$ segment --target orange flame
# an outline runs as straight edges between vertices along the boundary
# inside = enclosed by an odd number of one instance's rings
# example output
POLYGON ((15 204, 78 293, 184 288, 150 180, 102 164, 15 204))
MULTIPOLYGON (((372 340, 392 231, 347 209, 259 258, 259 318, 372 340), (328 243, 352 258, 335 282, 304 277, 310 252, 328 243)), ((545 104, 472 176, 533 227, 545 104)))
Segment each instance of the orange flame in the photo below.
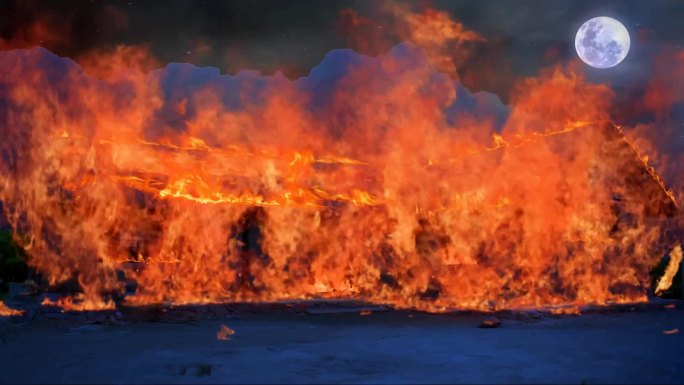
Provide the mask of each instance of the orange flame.
POLYGON ((114 310, 116 307, 114 302, 97 297, 93 298, 87 298, 81 295, 77 295, 73 297, 62 297, 55 300, 52 300, 46 297, 41 303, 42 306, 47 306, 58 307, 65 311, 91 311, 114 310))
POLYGON ((228 340, 232 337, 231 336, 235 334, 235 331, 232 329, 223 324, 222 323, 216 337, 219 340, 228 340))
POLYGON ((23 310, 14 309, 9 307, 2 301, 0 301, 0 317, 7 317, 20 316, 24 315, 25 311, 23 310))
POLYGON ((513 95, 508 119, 501 130, 496 130, 491 119, 462 115, 452 123, 445 112, 460 96, 452 79, 434 70, 441 68, 437 41, 428 41, 430 33, 438 31, 457 48, 479 38, 440 12, 401 15, 407 35, 418 46, 404 46, 404 51, 353 61, 323 101, 313 92, 280 76, 264 78, 241 75, 229 79, 230 104, 224 88, 211 84, 169 90, 162 71, 146 72, 152 62, 141 48, 118 47, 114 53, 89 56, 86 73, 41 49, 1 53, 5 142, 0 143, 0 200, 13 227, 26 235, 29 263, 45 275, 51 285, 75 278, 83 294, 44 303, 70 310, 114 309, 114 298, 123 296, 124 279, 137 281, 137 292, 122 300, 128 305, 203 303, 344 297, 432 311, 534 307, 578 309, 580 305, 645 301, 649 268, 670 245, 665 238, 668 217, 677 211, 675 196, 636 145, 610 118, 613 91, 606 85, 589 83, 572 68, 556 68, 520 82, 513 95))
POLYGON ((670 259, 665 271, 663 275, 659 280, 655 290, 655 294, 659 294, 669 289, 672 285, 673 279, 677 272, 681 264, 683 255, 681 245, 677 245, 670 253, 670 259))

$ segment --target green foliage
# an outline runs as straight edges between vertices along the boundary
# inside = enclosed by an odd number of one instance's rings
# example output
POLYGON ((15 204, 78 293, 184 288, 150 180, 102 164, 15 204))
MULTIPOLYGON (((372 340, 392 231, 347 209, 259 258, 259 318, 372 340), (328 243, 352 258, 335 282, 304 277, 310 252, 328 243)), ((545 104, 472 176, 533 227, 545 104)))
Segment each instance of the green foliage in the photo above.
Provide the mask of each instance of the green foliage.
MULTIPOLYGON (((682 300, 682 269, 680 268, 677 272, 673 279, 672 285, 669 290, 661 294, 661 297, 666 298, 673 299, 677 298, 682 300)), ((658 265, 651 270, 651 287, 654 288, 657 286, 658 281, 663 275, 665 271, 669 261, 669 257, 667 257, 662 259, 658 265)))
POLYGON ((10 282, 22 282, 27 279, 28 269, 25 260, 25 256, 23 250, 14 242, 11 230, 0 230, 0 281, 0 292, 6 292, 8 287, 7 284, 10 282))

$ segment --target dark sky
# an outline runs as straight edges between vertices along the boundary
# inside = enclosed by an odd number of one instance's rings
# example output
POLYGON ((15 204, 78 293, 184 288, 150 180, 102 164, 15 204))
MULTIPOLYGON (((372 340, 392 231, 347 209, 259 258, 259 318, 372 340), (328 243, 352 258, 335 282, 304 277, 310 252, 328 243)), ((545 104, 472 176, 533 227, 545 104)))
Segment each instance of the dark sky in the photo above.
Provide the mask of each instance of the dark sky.
MULTIPOLYGON (((294 78, 307 73, 331 49, 348 47, 347 41, 339 29, 339 15, 344 8, 351 8, 382 23, 382 17, 374 13, 379 2, 371 0, 348 1, 334 0, 144 0, 0 0, 0 36, 14 46, 41 45, 60 55, 74 57, 93 49, 110 47, 117 44, 147 44, 159 62, 187 62, 202 66, 216 66, 226 73, 233 73, 246 68, 271 73, 279 69, 294 78), (29 29, 37 21, 45 27, 37 31, 29 29)), ((598 15, 614 16, 626 25, 632 37, 632 48, 625 62, 611 70, 586 70, 593 80, 611 82, 616 88, 633 86, 645 77, 652 54, 663 46, 684 47, 684 0, 434 0, 428 3, 438 9, 445 10, 467 27, 486 36, 489 42, 481 47, 463 69, 491 67, 499 76, 462 77, 467 86, 474 90, 484 89, 504 95, 514 79, 535 73, 542 67, 575 58, 573 35, 585 20, 598 15)), ((413 1, 412 6, 422 6, 425 2, 413 1)))

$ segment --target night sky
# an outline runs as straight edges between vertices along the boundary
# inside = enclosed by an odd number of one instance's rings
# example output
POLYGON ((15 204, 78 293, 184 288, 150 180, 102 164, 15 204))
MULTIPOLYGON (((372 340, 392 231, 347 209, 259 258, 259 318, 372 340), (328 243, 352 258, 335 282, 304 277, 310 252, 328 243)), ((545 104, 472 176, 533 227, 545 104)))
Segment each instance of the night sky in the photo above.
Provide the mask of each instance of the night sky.
MULTIPOLYGON (((224 73, 235 73, 242 69, 255 69, 267 74, 280 70, 292 79, 304 75, 331 50, 351 46, 340 21, 340 12, 349 8, 383 25, 383 15, 377 13, 379 1, 299 0, 212 1, 208 0, 45 0, 41 1, 3 0, 0 4, 0 32, 5 48, 41 45, 60 55, 76 58, 92 49, 105 49, 120 44, 147 45, 160 63, 181 62, 217 67, 224 73), (44 27, 39 30, 31 28, 37 21, 44 27)), ((573 44, 574 36, 579 26, 589 18, 600 15, 611 16, 623 22, 629 30, 632 40, 630 53, 622 64, 610 70, 594 70, 587 67, 586 72, 591 80, 610 83, 617 91, 628 91, 641 86, 648 74, 653 54, 666 47, 681 49, 684 45, 684 30, 681 26, 684 2, 679 0, 526 0, 522 1, 500 0, 477 1, 467 0, 410 1, 412 7, 430 6, 448 12, 468 28, 484 35, 488 40, 459 71, 464 84, 474 91, 483 90, 494 92, 505 98, 511 84, 520 77, 534 75, 540 68, 577 59, 573 44), (474 73, 496 73, 496 76, 470 76, 474 73)), ((392 44, 378 45, 364 53, 375 55, 390 48, 399 38, 388 33, 386 39, 392 44)))

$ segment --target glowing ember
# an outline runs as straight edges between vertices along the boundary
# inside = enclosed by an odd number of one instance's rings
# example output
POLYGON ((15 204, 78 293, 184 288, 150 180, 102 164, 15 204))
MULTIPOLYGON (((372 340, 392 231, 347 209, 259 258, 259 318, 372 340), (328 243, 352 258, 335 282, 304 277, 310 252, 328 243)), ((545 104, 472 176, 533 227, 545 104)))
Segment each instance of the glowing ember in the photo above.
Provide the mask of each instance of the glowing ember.
POLYGON ((663 334, 670 335, 677 334, 679 333, 679 329, 677 328, 673 328, 675 329, 667 330, 663 331, 663 334))
POLYGON ((221 324, 220 328, 216 336, 218 340, 229 340, 231 336, 235 334, 235 331, 225 325, 221 324))
POLYGON ((576 306, 570 306, 568 307, 563 307, 550 309, 550 312, 553 314, 575 315, 581 315, 581 310, 576 306))
POLYGON ((9 307, 2 301, 0 301, 0 317, 5 317, 20 316, 24 315, 25 311, 21 310, 13 309, 9 307))

